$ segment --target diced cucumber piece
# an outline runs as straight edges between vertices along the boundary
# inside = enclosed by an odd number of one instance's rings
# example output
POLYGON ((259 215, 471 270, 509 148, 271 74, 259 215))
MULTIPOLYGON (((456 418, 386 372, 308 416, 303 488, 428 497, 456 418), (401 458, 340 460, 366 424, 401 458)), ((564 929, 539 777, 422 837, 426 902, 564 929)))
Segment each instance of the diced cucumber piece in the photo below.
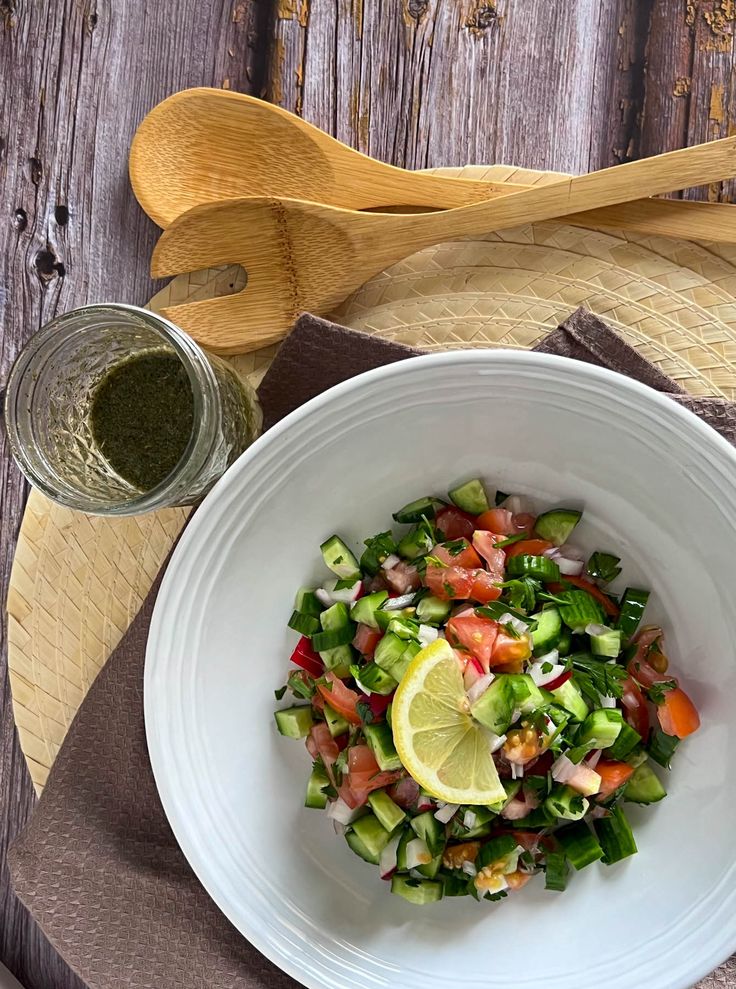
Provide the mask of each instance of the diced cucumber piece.
POLYGON ((381 824, 387 831, 392 832, 405 820, 406 814, 388 795, 385 790, 374 790, 368 797, 368 801, 375 815, 381 824))
POLYGON ((545 870, 545 889, 560 892, 565 891, 567 884, 567 878, 569 870, 565 854, 561 852, 548 852, 546 855, 545 870))
POLYGON ((275 719, 278 730, 284 736, 297 739, 306 737, 314 724, 311 706, 295 706, 274 712, 275 719))
POLYGON ((387 707, 385 714, 386 722, 392 729, 392 702, 390 702, 387 707))
MULTIPOLYGON (((491 822, 495 820, 497 813, 490 807, 474 805, 462 809, 453 820, 451 826, 452 837, 468 840, 489 835, 491 830, 491 822), (464 824, 466 811, 471 811, 474 816, 473 826, 467 829, 464 824)), ((503 807, 509 800, 500 801, 503 807)))
POLYGON ((514 577, 528 576, 545 581, 559 581, 561 574, 558 566, 550 557, 521 554, 507 560, 506 570, 508 575, 514 577))
POLYGON ((333 535, 320 546, 325 565, 339 578, 344 579, 360 579, 360 568, 357 559, 339 536, 333 535))
POLYGON ((613 629, 606 626, 596 626, 597 630, 596 632, 591 631, 589 636, 591 645, 591 650, 594 655, 609 658, 616 658, 619 654, 621 650, 621 633, 620 629, 613 629))
POLYGON ((566 596, 567 604, 559 606, 560 615, 564 623, 572 630, 583 629, 590 624, 602 624, 604 617, 602 606, 587 592, 576 588, 567 592, 566 596))
POLYGON ((545 808, 553 815, 564 820, 575 821, 582 820, 589 808, 589 801, 570 786, 555 786, 545 801, 545 808))
POLYGON ((435 879, 439 873, 442 863, 442 855, 438 854, 427 864, 417 866, 416 871, 428 879, 435 879))
POLYGON ((515 697, 513 688, 509 681, 508 675, 503 675, 498 676, 471 706, 471 714, 478 722, 498 735, 502 735, 510 726, 515 704, 515 697))
POLYGON ((327 609, 321 612, 320 617, 321 627, 325 630, 334 630, 347 627, 354 633, 355 630, 354 625, 350 620, 350 615, 348 607, 344 602, 337 602, 327 609))
POLYGON ((349 724, 345 718, 334 710, 329 704, 325 704, 324 709, 325 720, 332 738, 334 738, 346 733, 349 729, 349 724))
POLYGON ((551 542, 556 546, 562 546, 568 539, 581 518, 582 512, 568 509, 558 509, 546 512, 538 517, 535 524, 536 534, 541 538, 551 542))
POLYGON ((407 825, 402 832, 397 849, 397 872, 405 872, 408 870, 407 855, 407 847, 410 841, 416 837, 412 829, 407 825))
POLYGON ((410 878, 396 873, 391 879, 391 892, 402 897, 409 902, 415 905, 423 905, 441 900, 443 895, 443 885, 442 881, 424 879, 422 880, 410 878))
POLYGON ((416 607, 416 617, 418 621, 427 624, 439 624, 447 618, 451 609, 451 602, 443 600, 433 596, 426 596, 419 601, 416 607))
POLYGON ((351 673, 358 684, 368 694, 374 693, 384 696, 391 694, 399 684, 393 677, 374 662, 370 662, 360 667, 355 666, 351 667, 351 673))
POLYGON ((480 849, 475 863, 479 871, 487 866, 506 859, 514 853, 517 846, 516 838, 508 834, 504 834, 490 840, 482 845, 480 849))
POLYGON ((641 736, 630 726, 625 722, 623 722, 618 737, 607 754, 607 758, 619 761, 625 759, 642 741, 641 736))
POLYGON ((536 627, 531 634, 534 656, 542 656, 558 647, 562 632, 562 622, 558 608, 551 607, 531 616, 531 620, 537 622, 536 627))
POLYGON ((398 554, 402 557, 409 560, 414 560, 429 553, 435 544, 435 540, 425 525, 421 523, 404 536, 399 543, 397 549, 398 554))
POLYGON ((624 788, 623 794, 624 800, 642 804, 649 804, 657 802, 667 796, 666 791, 658 777, 647 763, 643 763, 636 769, 624 788))
POLYGON ((380 571, 382 564, 387 557, 395 553, 397 548, 395 539, 390 531, 385 531, 364 541, 366 548, 360 558, 360 568, 371 576, 375 576, 380 571))
POLYGON ((528 674, 506 674, 514 695, 514 707, 519 709, 522 713, 527 714, 534 710, 541 708, 545 706, 544 698, 539 688, 528 674))
POLYGON ((577 871, 603 857, 603 850, 585 822, 580 822, 564 828, 557 832, 555 836, 559 842, 567 858, 577 871))
POLYGON ((586 572, 591 578, 600 580, 605 583, 609 583, 615 579, 621 572, 621 567, 618 566, 620 559, 612 554, 598 551, 592 554, 586 566, 586 572))
POLYGON ((375 619, 381 631, 386 631, 390 623, 397 619, 413 619, 416 610, 412 608, 406 608, 398 610, 386 610, 379 608, 375 613, 375 619))
POLYGON ((379 864, 380 854, 373 853, 367 848, 365 844, 354 831, 348 831, 345 836, 349 846, 355 854, 365 861, 375 865, 379 864))
POLYGON ((419 642, 408 642, 393 633, 387 633, 378 644, 374 656, 374 662, 396 680, 400 682, 406 671, 411 660, 420 650, 419 642))
POLYGON ((366 741, 382 771, 391 771, 403 768, 402 764, 395 747, 391 730, 386 723, 379 724, 367 724, 363 729, 366 741))
POLYGON ((590 747, 592 749, 601 749, 608 748, 614 744, 624 724, 621 712, 614 708, 605 708, 594 711, 586 717, 580 728, 576 737, 576 744, 590 747))
POLYGON ((309 588, 303 587, 298 590, 294 604, 295 611, 305 614, 317 616, 324 610, 322 605, 315 595, 313 590, 309 588))
POLYGON ((390 839, 390 833, 382 825, 374 813, 370 813, 353 822, 352 828, 360 839, 371 854, 379 855, 390 839))
POLYGON ((418 641, 419 624, 413 620, 402 617, 395 617, 389 623, 387 630, 388 633, 393 634, 405 641, 418 641))
POLYGON ((652 733, 647 749, 649 756, 656 762, 664 768, 670 769, 671 759, 680 741, 676 736, 669 735, 663 732, 659 729, 655 729, 652 733))
POLYGON ((424 497, 408 504, 392 515, 394 519, 397 523, 408 524, 412 524, 420 522, 424 516, 428 519, 434 518, 438 509, 442 508, 444 504, 441 500, 431 497, 424 497))
POLYGON ((384 590, 371 593, 357 600, 352 606, 350 610, 350 618, 355 622, 361 623, 375 629, 379 628, 376 618, 376 612, 380 607, 388 598, 388 592, 384 590))
POLYGON ((627 588, 621 600, 618 627, 621 631, 624 639, 628 640, 633 636, 642 618, 650 595, 649 591, 633 588, 627 588))
POLYGON ((589 709, 583 698, 582 694, 576 685, 570 679, 564 683, 551 691, 556 700, 571 716, 572 721, 577 722, 583 722, 589 713, 589 709))
POLYGON ((320 651, 320 657, 324 664, 326 669, 332 672, 337 676, 343 678, 349 675, 351 665, 355 662, 355 654, 350 645, 342 645, 331 649, 320 651))
POLYGON ((319 631, 321 627, 319 618, 314 615, 303 613, 295 610, 292 614, 288 622, 288 627, 308 637, 319 631))
POLYGON ((424 841, 433 857, 439 855, 443 852, 446 842, 444 828, 436 819, 431 811, 427 811, 411 819, 409 823, 416 836, 424 841))
POLYGON ((323 789, 328 786, 330 782, 324 766, 317 763, 313 768, 308 781, 305 800, 305 805, 307 808, 320 809, 325 809, 327 802, 327 797, 323 789))
POLYGON ((563 628, 561 634, 557 647, 560 656, 563 657, 568 655, 572 648, 572 634, 568 628, 563 628))
POLYGON ((593 823, 599 843, 603 851, 602 862, 607 865, 611 865, 638 852, 631 827, 621 806, 616 806, 611 811, 610 816, 598 819, 593 823))
POLYGON ((490 507, 486 491, 481 480, 476 478, 469 481, 455 488, 449 492, 449 496, 453 503, 463 511, 476 516, 488 511, 490 507))

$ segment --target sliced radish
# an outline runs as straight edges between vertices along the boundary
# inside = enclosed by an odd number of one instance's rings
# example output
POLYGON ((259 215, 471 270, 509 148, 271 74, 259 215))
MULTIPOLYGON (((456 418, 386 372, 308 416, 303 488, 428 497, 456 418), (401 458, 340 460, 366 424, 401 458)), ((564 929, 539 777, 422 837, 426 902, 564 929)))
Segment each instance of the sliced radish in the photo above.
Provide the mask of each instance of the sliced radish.
POLYGON ((495 678, 494 674, 489 672, 477 679, 467 691, 467 696, 468 702, 472 705, 483 695, 495 678))
POLYGON ((327 817, 343 825, 350 825, 361 813, 362 807, 351 808, 341 797, 339 797, 330 803, 326 811, 327 817))
POLYGON ((545 686, 559 678, 565 671, 564 665, 558 664, 552 664, 550 669, 546 672, 542 668, 551 661, 540 662, 536 661, 527 671, 537 686, 545 686))

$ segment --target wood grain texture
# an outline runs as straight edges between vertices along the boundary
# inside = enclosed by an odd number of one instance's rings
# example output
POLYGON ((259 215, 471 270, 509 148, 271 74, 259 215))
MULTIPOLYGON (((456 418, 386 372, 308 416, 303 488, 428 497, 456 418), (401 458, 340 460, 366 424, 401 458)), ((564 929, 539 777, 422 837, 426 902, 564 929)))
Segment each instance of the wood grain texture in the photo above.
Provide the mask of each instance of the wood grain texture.
MULTIPOLYGON (((135 203, 126 176, 127 150, 135 127, 153 104, 185 85, 224 85, 251 92, 260 90, 264 47, 257 44, 269 7, 258 0, 180 0, 176 4, 159 0, 61 0, 0 0, 0 226, 4 251, 0 252, 0 383, 25 338, 56 313, 90 301, 115 300, 143 303, 154 291, 147 267, 157 232, 135 203)), ((29 989, 77 989, 82 985, 52 950, 9 888, 4 859, 7 846, 27 818, 33 804, 32 788, 15 735, 3 652, 0 675, 0 958, 29 989)), ((0 639, 5 650, 5 597, 14 544, 25 498, 25 487, 4 451, 5 433, 0 429, 0 577, 3 602, 0 639)))
MULTIPOLYGON (((414 167, 493 161, 579 172, 733 133, 736 122, 734 34, 736 27, 732 0, 208 0, 146 0, 0 0, 0 218, 4 251, 0 252, 0 383, 25 337, 58 311, 93 300, 144 301, 152 291, 146 267, 156 233, 134 204, 125 176, 127 146, 136 124, 157 101, 185 86, 213 85, 257 93, 262 89, 265 57, 269 52, 267 87, 270 97, 353 146, 393 164, 414 167)), ((79 983, 54 954, 10 894, 4 870, 0 875, 0 957, 29 989, 79 989, 79 983)), ((4 670, 0 669, 0 868, 8 842, 32 807, 31 789, 15 739, 4 670)), ((25 493, 17 473, 0 449, 0 575, 3 599, 25 493)), ((733 187, 717 185, 703 194, 712 198, 733 197, 733 187)))

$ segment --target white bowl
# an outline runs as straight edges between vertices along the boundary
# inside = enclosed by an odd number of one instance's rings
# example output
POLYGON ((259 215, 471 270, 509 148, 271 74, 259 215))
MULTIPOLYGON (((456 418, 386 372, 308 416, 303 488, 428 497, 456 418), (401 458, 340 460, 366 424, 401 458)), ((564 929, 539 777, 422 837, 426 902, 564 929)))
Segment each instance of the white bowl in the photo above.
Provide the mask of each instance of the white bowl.
POLYGON ((736 791, 732 783, 736 754, 736 607, 732 588, 736 547, 736 453, 722 438, 668 398, 615 374, 565 359, 529 353, 474 351, 425 356, 364 374, 319 396, 268 432, 229 470, 198 511, 174 554, 156 604, 147 651, 145 697, 148 744, 159 791, 178 841, 201 882, 234 926, 281 968, 312 989, 475 987, 486 989, 579 989, 595 986, 676 989, 692 985, 736 949, 736 791), (701 711, 703 727, 678 750, 665 802, 630 810, 640 854, 609 869, 596 863, 573 877, 565 894, 546 893, 540 879, 497 905, 453 898, 419 909, 390 894, 374 868, 358 860, 322 814, 302 807, 310 761, 303 744, 278 736, 273 721, 274 689, 283 683, 296 635, 285 628, 297 586, 326 577, 319 563, 319 543, 336 531, 357 549, 362 538, 388 527, 392 510, 425 493, 445 494, 455 483, 480 473, 492 488, 531 495, 543 503, 585 507, 577 541, 586 549, 612 550, 623 558, 625 581, 654 589, 647 619, 664 623, 673 666, 701 711))

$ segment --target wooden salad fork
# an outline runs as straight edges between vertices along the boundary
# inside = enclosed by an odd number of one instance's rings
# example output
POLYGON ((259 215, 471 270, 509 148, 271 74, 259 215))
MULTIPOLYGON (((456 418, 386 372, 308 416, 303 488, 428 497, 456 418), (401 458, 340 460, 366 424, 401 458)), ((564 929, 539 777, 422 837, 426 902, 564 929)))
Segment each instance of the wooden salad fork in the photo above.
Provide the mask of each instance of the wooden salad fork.
MULTIPOLYGON (((390 166, 351 148, 293 114, 274 105, 243 94, 211 88, 194 88, 174 94, 155 107, 140 124, 132 143, 129 166, 131 183, 142 208, 164 229, 187 210, 202 204, 250 196, 263 196, 304 200, 357 210, 393 207, 452 208, 516 193, 536 187, 513 182, 477 181, 429 174, 390 166)), ((582 226, 605 226, 673 237, 736 242, 736 206, 666 200, 639 200, 612 208, 607 207, 569 216, 566 221, 582 226)))
POLYGON ((165 308, 164 313, 210 350, 226 354, 246 352, 281 339, 301 310, 324 315, 373 275, 412 253, 440 242, 628 202, 635 196, 650 196, 728 179, 736 176, 736 136, 533 188, 497 199, 439 212, 412 214, 362 213, 316 203, 276 198, 248 198, 198 206, 175 220, 163 234, 153 253, 152 271, 156 278, 231 263, 243 265, 248 277, 246 288, 235 295, 165 308))

